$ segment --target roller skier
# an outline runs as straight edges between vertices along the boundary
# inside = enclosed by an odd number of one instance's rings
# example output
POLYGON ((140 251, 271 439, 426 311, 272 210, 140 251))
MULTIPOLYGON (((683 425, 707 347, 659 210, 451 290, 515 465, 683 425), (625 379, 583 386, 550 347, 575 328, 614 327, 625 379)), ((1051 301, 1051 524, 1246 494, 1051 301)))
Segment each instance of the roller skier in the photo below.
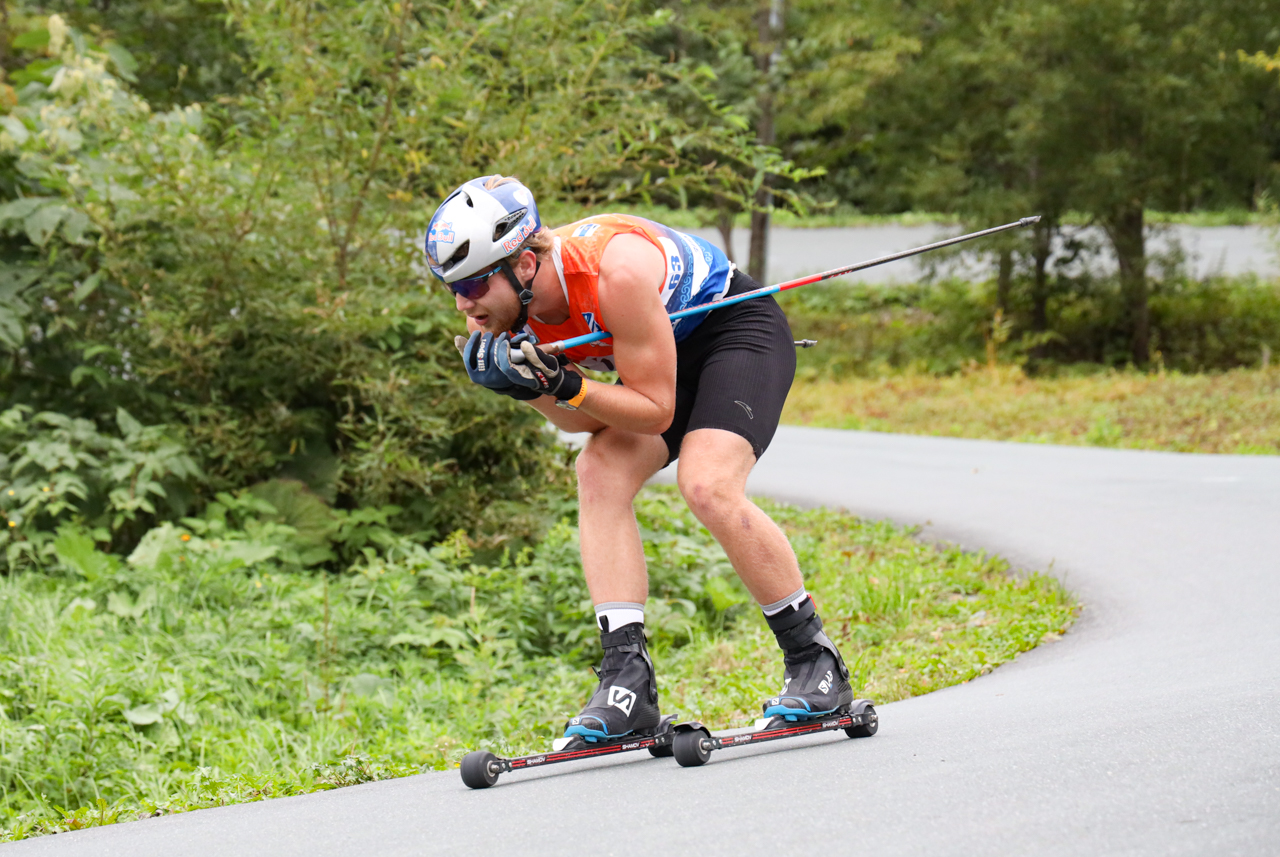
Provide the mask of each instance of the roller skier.
POLYGON ((600 743, 652 732, 661 720, 654 666, 646 647, 643 622, 649 583, 632 501, 648 478, 678 460, 677 483, 692 512, 718 540, 775 635, 784 659, 781 691, 763 702, 763 716, 802 721, 825 716, 854 701, 848 671, 805 589, 797 559, 783 532, 745 494, 747 476, 774 436, 796 367, 789 322, 771 296, 671 322, 668 314, 760 288, 711 243, 641 218, 606 213, 553 230, 543 227, 532 193, 514 178, 494 175, 466 182, 442 203, 431 220, 425 244, 430 268, 453 292, 471 335, 456 339, 470 380, 495 392, 526 402, 563 431, 592 434, 577 460, 582 561, 595 610, 603 651, 598 689, 566 726, 565 736, 600 743), (537 347, 543 344, 604 329, 613 338, 571 348, 557 359, 537 347), (617 385, 587 380, 575 367, 617 371, 617 385))

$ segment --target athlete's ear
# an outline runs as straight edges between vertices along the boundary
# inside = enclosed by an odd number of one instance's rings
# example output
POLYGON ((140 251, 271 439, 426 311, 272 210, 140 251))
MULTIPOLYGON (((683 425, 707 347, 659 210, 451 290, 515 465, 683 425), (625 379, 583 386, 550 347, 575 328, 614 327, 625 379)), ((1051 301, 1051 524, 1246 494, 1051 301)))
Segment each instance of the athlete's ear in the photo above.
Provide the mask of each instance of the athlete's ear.
POLYGON ((535 251, 526 248, 520 255, 517 265, 516 272, 521 281, 526 283, 533 277, 537 267, 537 256, 535 251))

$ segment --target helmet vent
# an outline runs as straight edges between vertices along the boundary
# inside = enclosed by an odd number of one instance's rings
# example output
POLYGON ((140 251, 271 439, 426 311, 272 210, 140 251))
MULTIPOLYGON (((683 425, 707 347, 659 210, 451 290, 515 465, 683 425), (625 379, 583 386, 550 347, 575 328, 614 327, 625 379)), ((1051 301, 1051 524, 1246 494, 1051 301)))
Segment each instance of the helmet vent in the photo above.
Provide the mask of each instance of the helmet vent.
POLYGON ((495 224, 493 238, 495 242, 499 240, 520 222, 526 216, 528 208, 523 208, 506 215, 495 224))
POLYGON ((450 258, 443 263, 442 267, 446 272, 459 264, 466 259, 469 252, 469 239, 461 243, 450 258))

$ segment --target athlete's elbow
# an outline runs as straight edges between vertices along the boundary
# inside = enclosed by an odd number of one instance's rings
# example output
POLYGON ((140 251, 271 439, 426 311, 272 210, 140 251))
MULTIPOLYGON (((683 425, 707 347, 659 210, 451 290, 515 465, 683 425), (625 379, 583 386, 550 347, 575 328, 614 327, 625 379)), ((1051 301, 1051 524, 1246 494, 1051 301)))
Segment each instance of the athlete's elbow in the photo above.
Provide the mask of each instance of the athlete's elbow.
POLYGON ((674 418, 674 408, 663 408, 650 423, 643 433, 654 435, 661 435, 670 428, 674 418))

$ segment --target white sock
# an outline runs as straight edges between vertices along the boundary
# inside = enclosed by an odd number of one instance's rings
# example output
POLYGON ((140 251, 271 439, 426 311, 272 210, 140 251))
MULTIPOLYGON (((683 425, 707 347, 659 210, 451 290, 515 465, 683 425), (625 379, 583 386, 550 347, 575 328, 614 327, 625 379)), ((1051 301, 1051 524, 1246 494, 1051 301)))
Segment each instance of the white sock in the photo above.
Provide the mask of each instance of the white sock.
POLYGON ((595 611, 599 628, 603 632, 615 631, 629 624, 644 622, 644 604, 632 602, 606 602, 595 606, 595 611))
POLYGON ((772 616, 777 614, 790 607, 794 607, 798 609, 800 605, 809 595, 803 585, 799 590, 787 596, 780 600, 767 605, 761 605, 761 609, 766 616, 772 616))

